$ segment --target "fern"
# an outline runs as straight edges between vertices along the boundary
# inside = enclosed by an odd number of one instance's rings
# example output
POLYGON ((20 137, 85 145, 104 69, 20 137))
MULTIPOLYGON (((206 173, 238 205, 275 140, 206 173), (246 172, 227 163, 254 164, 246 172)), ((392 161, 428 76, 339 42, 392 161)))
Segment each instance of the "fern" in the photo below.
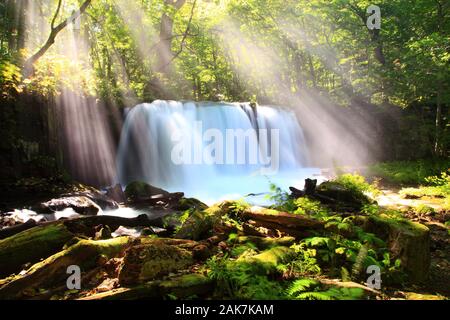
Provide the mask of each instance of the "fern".
POLYGON ((297 299, 302 300, 333 300, 333 298, 325 292, 307 292, 299 295, 298 295, 297 299))
POLYGON ((312 279, 308 279, 303 279, 297 280, 289 287, 288 291, 288 295, 293 296, 298 293, 306 291, 306 290, 316 286, 319 284, 317 280, 312 279))

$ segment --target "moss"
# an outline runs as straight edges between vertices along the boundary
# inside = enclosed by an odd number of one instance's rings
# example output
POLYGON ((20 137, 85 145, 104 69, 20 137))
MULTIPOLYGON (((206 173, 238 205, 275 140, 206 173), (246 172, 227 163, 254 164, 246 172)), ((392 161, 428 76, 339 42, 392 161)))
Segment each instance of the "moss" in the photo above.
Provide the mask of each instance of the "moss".
POLYGON ((20 297, 21 293, 24 289, 49 288, 56 286, 59 287, 64 284, 67 277, 66 271, 68 266, 73 265, 78 265, 84 272, 97 266, 99 258, 103 257, 107 259, 117 256, 128 244, 129 238, 125 237, 99 241, 87 240, 82 240, 70 247, 53 255, 42 261, 33 265, 25 274, 11 277, 0 281, 0 299, 12 299, 20 297))
POLYGON ((427 280, 430 264, 430 230, 425 226, 421 224, 404 219, 394 219, 382 214, 382 215, 369 217, 365 226, 365 230, 373 233, 388 243, 390 251, 395 259, 398 258, 401 260, 401 266, 408 276, 410 281, 419 283, 427 280))
POLYGON ((195 263, 192 252, 176 245, 168 245, 163 240, 155 239, 152 242, 147 240, 145 244, 130 247, 126 253, 119 274, 119 282, 126 285, 140 283, 160 277, 176 271, 183 270, 195 263))
POLYGON ((205 210, 209 207, 208 206, 199 200, 194 198, 182 198, 174 208, 175 210, 179 210, 184 211, 191 209, 201 210, 205 210))
POLYGON ((280 247, 275 247, 267 250, 257 255, 246 258, 243 259, 247 262, 257 263, 263 265, 270 270, 274 270, 278 265, 282 264, 287 263, 292 260, 295 254, 294 250, 286 247, 278 246, 280 247))
POLYGON ((338 181, 329 181, 321 184, 316 190, 317 194, 333 199, 344 206, 350 206, 356 209, 361 209, 365 205, 373 203, 363 192, 360 188, 354 187, 350 187, 346 184, 341 183, 338 181))
POLYGON ((378 224, 385 225, 390 229, 396 229, 400 231, 409 235, 416 236, 422 236, 426 234, 430 231, 428 227, 419 223, 411 221, 407 219, 402 219, 398 218, 394 219, 384 214, 377 216, 372 216, 368 218, 378 224))
POLYGON ((144 284, 128 288, 122 288, 103 293, 96 294, 82 299, 83 300, 121 300, 144 299, 159 299, 164 298, 168 295, 174 296, 181 299, 208 294, 213 290, 214 286, 213 281, 201 274, 187 274, 180 276, 171 278, 167 280, 161 281, 160 280, 150 281, 144 284))
POLYGON ((267 238, 252 236, 241 236, 237 238, 237 243, 242 244, 248 243, 252 243, 258 247, 258 249, 264 250, 273 247, 280 246, 284 246, 289 247, 295 243, 295 238, 293 237, 271 238, 267 238))
POLYGON ((406 293, 406 299, 409 300, 446 300, 446 298, 442 296, 436 295, 421 294, 417 293, 412 293, 412 292, 410 293, 406 293))
POLYGON ((185 239, 199 240, 207 237, 212 236, 212 231, 214 226, 220 219, 225 213, 224 209, 222 208, 224 204, 218 204, 202 211, 194 210, 191 214, 186 220, 178 231, 175 236, 176 238, 185 239))
POLYGON ((213 287, 213 281, 205 276, 201 274, 187 274, 168 280, 160 282, 159 288, 162 296, 169 295, 174 296, 178 298, 184 298, 196 295, 196 296, 206 294, 212 291, 213 287))
POLYGON ((25 231, 8 238, 0 240, 0 267, 0 276, 4 276, 21 270, 23 264, 30 263, 34 263, 55 253, 62 249, 65 243, 72 239, 74 236, 62 223, 45 226, 39 226, 25 231))

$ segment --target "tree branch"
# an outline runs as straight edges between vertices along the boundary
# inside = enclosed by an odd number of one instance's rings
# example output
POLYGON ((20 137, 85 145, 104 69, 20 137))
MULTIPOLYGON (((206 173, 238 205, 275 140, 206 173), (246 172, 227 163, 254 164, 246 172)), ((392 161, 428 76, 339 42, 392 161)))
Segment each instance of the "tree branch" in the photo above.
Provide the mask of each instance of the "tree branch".
POLYGON ((56 11, 52 21, 51 31, 49 36, 45 44, 32 56, 25 62, 24 67, 24 74, 26 78, 32 75, 34 71, 34 65, 50 48, 55 42, 57 35, 71 23, 72 23, 82 15, 93 0, 87 0, 80 6, 79 10, 76 11, 68 18, 55 27, 54 25, 60 10, 62 1, 60 0, 56 11))
POLYGON ((59 14, 62 4, 62 0, 59 0, 58 3, 57 9, 52 20, 51 25, 51 30, 54 30, 55 28, 55 26, 56 20, 59 14))

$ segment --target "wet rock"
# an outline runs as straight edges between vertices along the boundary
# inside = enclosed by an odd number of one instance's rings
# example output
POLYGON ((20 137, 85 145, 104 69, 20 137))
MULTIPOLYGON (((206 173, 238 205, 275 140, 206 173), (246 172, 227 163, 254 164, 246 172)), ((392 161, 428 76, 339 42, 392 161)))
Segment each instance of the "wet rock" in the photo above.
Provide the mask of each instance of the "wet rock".
POLYGON ((160 196, 162 197, 167 196, 170 194, 168 191, 155 187, 143 182, 136 181, 131 183, 126 186, 125 193, 126 197, 133 201, 139 200, 143 200, 154 197, 160 196))
POLYGON ((57 211, 62 211, 69 208, 73 209, 77 213, 83 215, 87 215, 91 216, 96 215, 101 211, 101 207, 89 198, 85 196, 70 196, 66 197, 55 199, 40 204, 36 211, 43 213, 53 213, 57 211))
POLYGON ((126 201, 126 196, 123 190, 122 191, 122 186, 119 184, 118 184, 113 187, 107 188, 106 191, 106 196, 117 202, 122 203, 126 201))

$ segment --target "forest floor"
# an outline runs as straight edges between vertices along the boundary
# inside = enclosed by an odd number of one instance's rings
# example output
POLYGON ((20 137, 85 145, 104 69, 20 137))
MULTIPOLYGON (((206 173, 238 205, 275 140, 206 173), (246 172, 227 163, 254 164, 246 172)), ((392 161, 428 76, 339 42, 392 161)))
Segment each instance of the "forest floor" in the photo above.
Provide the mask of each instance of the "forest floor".
POLYGON ((195 199, 185 199, 181 193, 172 194, 142 183, 132 183, 119 198, 127 200, 121 204, 113 200, 117 195, 112 192, 105 196, 93 188, 77 185, 55 187, 53 181, 47 196, 43 192, 36 205, 36 190, 44 190, 45 184, 25 183, 20 191, 20 197, 5 199, 2 204, 19 210, 2 212, 0 218, 0 299, 246 299, 376 299, 380 300, 399 299, 417 300, 450 298, 450 215, 447 198, 416 187, 406 188, 379 185, 375 190, 359 175, 344 175, 317 187, 311 194, 289 194, 275 188, 272 195, 274 205, 271 209, 250 206, 244 201, 228 201, 209 207, 195 199), (380 265, 383 273, 382 290, 374 290, 365 282, 367 265, 380 265), (66 267, 78 264, 82 270, 82 290, 68 289, 66 267), (107 209, 148 211, 151 215, 128 218, 106 216, 101 212, 107 209), (376 191, 375 203, 362 192, 369 190, 376 191))

